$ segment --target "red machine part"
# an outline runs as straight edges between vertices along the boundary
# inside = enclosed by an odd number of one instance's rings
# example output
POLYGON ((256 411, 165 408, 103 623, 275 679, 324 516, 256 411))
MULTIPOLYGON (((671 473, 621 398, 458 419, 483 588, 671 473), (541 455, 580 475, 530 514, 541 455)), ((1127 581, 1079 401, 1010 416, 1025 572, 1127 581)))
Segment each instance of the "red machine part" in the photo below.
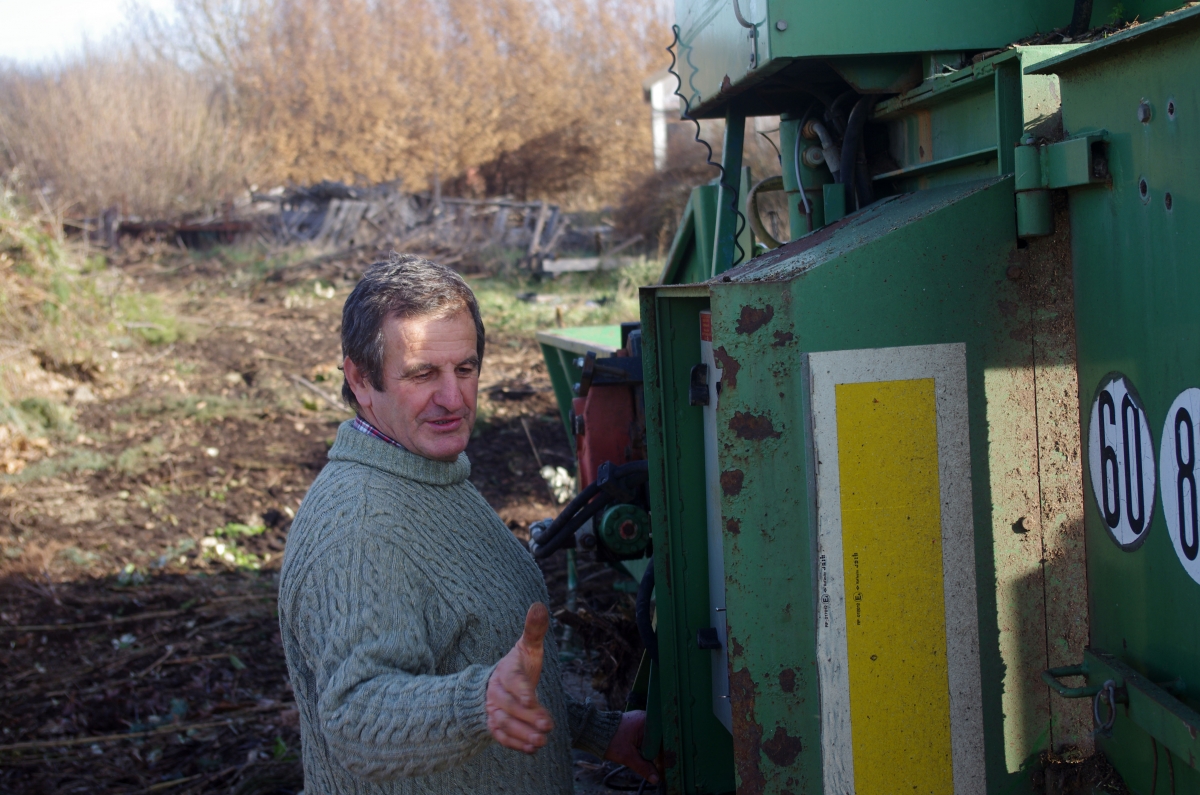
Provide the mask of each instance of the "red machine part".
POLYGON ((581 490, 595 481, 600 466, 607 460, 617 467, 631 460, 632 446, 631 431, 635 422, 635 398, 633 390, 628 384, 614 385, 592 385, 584 397, 574 397, 572 407, 575 418, 574 426, 581 490))

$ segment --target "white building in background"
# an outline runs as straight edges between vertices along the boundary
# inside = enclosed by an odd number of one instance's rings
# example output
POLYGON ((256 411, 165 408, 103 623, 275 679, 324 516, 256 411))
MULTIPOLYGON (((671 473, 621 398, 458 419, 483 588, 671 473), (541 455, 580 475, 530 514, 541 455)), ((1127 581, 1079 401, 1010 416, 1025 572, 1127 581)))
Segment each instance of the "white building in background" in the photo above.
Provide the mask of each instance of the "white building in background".
POLYGON ((677 78, 664 69, 646 78, 643 82, 644 99, 651 105, 652 123, 652 135, 655 170, 661 171, 667 168, 669 148, 668 142, 670 125, 680 121, 680 99, 675 93, 677 78))

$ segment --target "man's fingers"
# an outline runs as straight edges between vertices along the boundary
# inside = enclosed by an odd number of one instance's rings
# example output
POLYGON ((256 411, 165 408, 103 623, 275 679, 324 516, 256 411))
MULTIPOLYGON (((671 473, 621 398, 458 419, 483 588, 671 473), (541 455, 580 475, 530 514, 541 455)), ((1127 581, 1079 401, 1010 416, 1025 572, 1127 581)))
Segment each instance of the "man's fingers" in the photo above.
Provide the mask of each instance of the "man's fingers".
POLYGON ((501 746, 514 750, 524 752, 528 744, 517 739, 509 735, 502 729, 496 727, 491 730, 493 736, 501 746))
POLYGON ((555 727, 548 711, 535 702, 533 706, 528 706, 506 688, 504 682, 499 682, 499 686, 494 693, 495 707, 523 722, 544 732, 549 732, 555 727))
POLYGON ((489 715, 489 731, 502 746, 527 753, 532 753, 546 744, 547 739, 545 734, 501 711, 489 715))

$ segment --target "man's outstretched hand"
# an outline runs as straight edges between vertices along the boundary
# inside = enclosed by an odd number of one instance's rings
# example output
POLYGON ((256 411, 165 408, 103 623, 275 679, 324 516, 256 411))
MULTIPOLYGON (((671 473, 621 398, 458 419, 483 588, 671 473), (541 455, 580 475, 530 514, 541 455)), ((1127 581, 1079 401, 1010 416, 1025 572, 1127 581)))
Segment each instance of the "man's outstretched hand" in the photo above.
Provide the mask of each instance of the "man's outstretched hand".
POLYGON ((497 665, 488 682, 486 697, 487 726, 495 740, 504 747, 530 754, 546 744, 548 733, 555 727, 548 711, 538 703, 536 691, 543 663, 544 638, 549 626, 549 611, 543 603, 537 602, 530 607, 526 617, 524 632, 512 649, 497 665))
POLYGON ((641 752, 645 729, 646 712, 638 710, 624 713, 616 733, 610 742, 605 754, 605 759, 623 765, 652 783, 657 785, 659 778, 655 764, 643 758, 641 752))

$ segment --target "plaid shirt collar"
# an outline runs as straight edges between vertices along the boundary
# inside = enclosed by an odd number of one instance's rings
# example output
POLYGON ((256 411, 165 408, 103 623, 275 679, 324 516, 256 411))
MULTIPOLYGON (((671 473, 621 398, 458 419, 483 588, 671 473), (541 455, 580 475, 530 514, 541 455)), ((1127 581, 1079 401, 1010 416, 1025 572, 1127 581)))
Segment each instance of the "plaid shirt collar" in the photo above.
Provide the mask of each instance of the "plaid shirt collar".
POLYGON ((356 430, 367 435, 374 437, 398 448, 407 450, 404 446, 379 430, 359 415, 358 414, 352 422, 352 427, 356 430))

